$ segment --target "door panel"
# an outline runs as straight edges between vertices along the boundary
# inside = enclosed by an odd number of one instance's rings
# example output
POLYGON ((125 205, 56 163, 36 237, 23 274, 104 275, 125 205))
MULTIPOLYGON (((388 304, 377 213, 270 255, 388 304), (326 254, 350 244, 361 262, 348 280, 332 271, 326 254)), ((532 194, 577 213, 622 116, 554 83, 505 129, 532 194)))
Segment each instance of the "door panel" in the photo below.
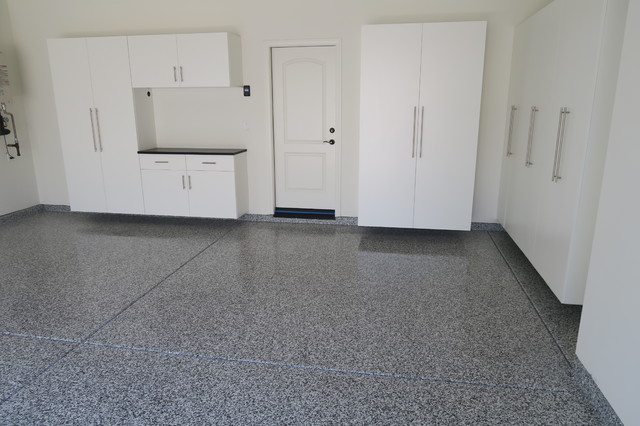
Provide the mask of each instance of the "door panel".
POLYGON ((598 65, 598 49, 606 3, 598 0, 560 1, 564 8, 559 13, 563 17, 558 39, 559 43, 551 108, 554 114, 551 134, 545 146, 541 163, 545 172, 540 182, 543 189, 540 203, 539 224, 533 261, 538 271, 562 302, 582 303, 584 284, 577 286, 581 290, 569 297, 565 294, 570 245, 577 211, 592 115, 593 89, 596 85, 598 65), (556 183, 552 180, 560 107, 568 107, 570 112, 566 116, 563 148, 559 168, 561 178, 556 183))
POLYGON ((415 201, 414 228, 470 230, 473 197, 484 62, 486 22, 428 23, 423 26, 420 98, 415 201))
POLYGON ((526 107, 523 101, 523 97, 524 73, 526 68, 524 47, 525 35, 521 25, 515 32, 514 37, 514 45, 513 50, 508 110, 509 115, 505 132, 506 137, 503 160, 500 192, 499 215, 500 223, 507 229, 507 224, 508 208, 513 182, 512 178, 518 165, 516 159, 518 152, 523 149, 518 138, 523 127, 527 125, 526 107), (517 108, 512 111, 512 107, 517 108))
POLYGON ((362 226, 412 227, 415 180, 415 135, 419 95, 422 24, 404 24, 400 25, 381 25, 363 26, 362 34, 360 122, 359 201, 358 223, 362 226))
POLYGON ((545 148, 555 137, 554 129, 555 115, 548 89, 553 84, 556 55, 556 42, 558 31, 559 2, 554 2, 519 27, 518 31, 524 31, 524 39, 521 48, 528 53, 523 72, 523 99, 520 114, 521 125, 517 131, 514 149, 514 161, 510 195, 508 201, 505 228, 520 248, 529 258, 533 257, 538 221, 541 187, 547 171, 544 165, 544 156, 545 148), (532 106, 538 107, 535 117, 529 167, 525 166, 532 106))
POLYGON ((276 185, 276 206, 280 207, 326 209, 337 209, 337 159, 341 143, 338 125, 337 108, 338 96, 336 47, 295 47, 293 48, 274 48, 272 52, 273 80, 274 136, 275 171, 276 185), (336 144, 332 145, 323 142, 333 138, 336 144), (330 133, 330 128, 334 128, 334 133, 330 133))
POLYGON ((189 179, 189 193, 190 215, 201 217, 237 218, 235 188, 235 181, 234 172, 191 171, 188 173, 189 179))
POLYGON ((222 87, 229 86, 229 59, 226 33, 213 33, 209 34, 177 34, 177 44, 179 68, 179 78, 181 87, 222 87))
POLYGON ((139 214, 144 212, 141 182, 137 151, 137 135, 126 37, 102 37, 87 39, 88 52, 92 78, 97 131, 102 160, 102 166, 107 207, 106 211, 113 213, 128 213, 139 214))
POLYGON ((95 136, 92 132, 92 123, 95 119, 90 110, 93 106, 91 77, 86 40, 78 37, 78 39, 49 39, 49 51, 58 122, 64 159, 70 206, 72 211, 106 212, 106 203, 103 184, 100 154, 95 136))
POLYGON ((143 88, 152 87, 156 88, 165 87, 178 87, 178 71, 177 48, 176 35, 150 35, 146 36, 128 36, 129 53, 131 65, 131 77, 133 87, 139 87, 143 88))
POLYGON ((189 216, 189 203, 186 172, 182 171, 160 170, 142 170, 141 172, 144 190, 144 197, 145 213, 155 215, 189 216))

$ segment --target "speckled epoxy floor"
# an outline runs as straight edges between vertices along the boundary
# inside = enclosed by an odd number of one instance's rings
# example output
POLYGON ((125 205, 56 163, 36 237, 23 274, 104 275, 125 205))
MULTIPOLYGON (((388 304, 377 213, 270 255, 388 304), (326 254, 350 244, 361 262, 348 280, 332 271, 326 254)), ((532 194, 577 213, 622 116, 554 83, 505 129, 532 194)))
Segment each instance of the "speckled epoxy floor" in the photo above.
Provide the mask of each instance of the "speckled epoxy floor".
POLYGON ((372 229, 347 226, 136 217, 46 212, 0 224, 0 424, 156 424, 318 424, 598 424, 595 413, 579 391, 571 370, 580 309, 559 304, 505 232, 445 232, 372 229))

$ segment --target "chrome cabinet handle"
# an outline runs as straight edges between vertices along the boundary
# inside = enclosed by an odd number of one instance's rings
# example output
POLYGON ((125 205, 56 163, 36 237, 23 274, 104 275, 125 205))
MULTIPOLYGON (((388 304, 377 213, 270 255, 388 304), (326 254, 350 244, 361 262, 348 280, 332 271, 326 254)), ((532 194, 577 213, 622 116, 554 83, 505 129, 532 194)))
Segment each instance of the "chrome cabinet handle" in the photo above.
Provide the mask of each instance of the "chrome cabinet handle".
POLYGON ((173 72, 174 80, 175 82, 179 81, 177 79, 177 67, 175 66, 173 66, 173 72))
POLYGON ((552 178, 552 182, 556 183, 562 179, 560 175, 560 166, 565 135, 566 125, 566 117, 570 112, 567 107, 562 107, 560 111, 555 154, 553 170, 552 178))
POLYGON ((216 162, 206 161, 202 161, 204 162, 201 162, 201 164, 212 164, 214 165, 218 163, 216 162))
POLYGON ((183 68, 182 66, 178 67, 180 68, 180 76, 181 82, 184 82, 183 73, 183 68))
POLYGON ((185 177, 184 175, 180 176, 182 177, 182 182, 183 190, 186 189, 185 182, 185 177))
POLYGON ((421 111, 420 130, 420 135, 419 154, 419 158, 422 158, 423 144, 424 124, 424 106, 422 106, 421 111))
POLYGON ((413 118, 413 129, 412 148, 412 158, 415 158, 416 142, 416 131, 417 111, 417 106, 414 107, 413 118))
POLYGON ((101 131, 99 117, 99 113, 98 108, 95 108, 96 125, 98 137, 99 146, 100 148, 100 152, 103 152, 103 147, 101 135, 101 131))
POLYGON ((536 114, 539 110, 536 106, 532 106, 530 116, 530 120, 528 140, 526 157, 525 164, 526 167, 530 167, 533 163, 531 161, 531 156, 534 133, 536 114))
POLYGON ((514 120, 516 112, 518 108, 514 105, 511 106, 510 117, 508 134, 507 147, 507 151, 506 156, 509 157, 513 155, 512 150, 512 142, 513 132, 514 120))
POLYGON ((165 164, 170 162, 168 161, 154 161, 154 163, 161 164, 165 164))
POLYGON ((192 188, 191 179, 191 175, 189 175, 188 178, 188 187, 190 191, 192 188))
POLYGON ((89 108, 90 113, 90 117, 92 136, 93 142, 94 152, 97 152, 97 148, 95 134, 95 128, 93 116, 93 108, 89 108))

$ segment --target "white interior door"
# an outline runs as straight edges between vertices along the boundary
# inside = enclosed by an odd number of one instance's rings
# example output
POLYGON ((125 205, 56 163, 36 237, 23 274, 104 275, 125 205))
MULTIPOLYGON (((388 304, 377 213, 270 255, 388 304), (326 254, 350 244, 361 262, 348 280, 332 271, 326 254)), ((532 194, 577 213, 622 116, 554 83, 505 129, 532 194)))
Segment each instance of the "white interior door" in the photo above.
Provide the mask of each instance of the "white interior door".
POLYGON ((337 48, 333 46, 320 46, 316 47, 288 47, 272 49, 272 63, 276 202, 276 207, 320 209, 335 210, 337 205, 337 158, 339 154, 341 139, 337 119, 338 86, 337 48))

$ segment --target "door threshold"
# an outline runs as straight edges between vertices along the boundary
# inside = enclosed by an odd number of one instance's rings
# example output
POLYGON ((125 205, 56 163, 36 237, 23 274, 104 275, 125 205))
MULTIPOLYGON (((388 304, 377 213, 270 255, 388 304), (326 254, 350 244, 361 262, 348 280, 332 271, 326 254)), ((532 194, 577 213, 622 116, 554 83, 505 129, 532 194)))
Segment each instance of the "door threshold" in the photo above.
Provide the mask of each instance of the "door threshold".
POLYGON ((294 208, 276 207, 274 211, 274 217, 281 218, 317 219, 330 220, 335 220, 335 210, 325 209, 294 208))

